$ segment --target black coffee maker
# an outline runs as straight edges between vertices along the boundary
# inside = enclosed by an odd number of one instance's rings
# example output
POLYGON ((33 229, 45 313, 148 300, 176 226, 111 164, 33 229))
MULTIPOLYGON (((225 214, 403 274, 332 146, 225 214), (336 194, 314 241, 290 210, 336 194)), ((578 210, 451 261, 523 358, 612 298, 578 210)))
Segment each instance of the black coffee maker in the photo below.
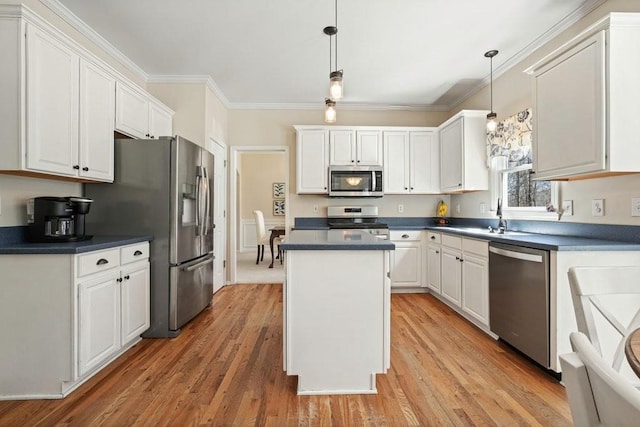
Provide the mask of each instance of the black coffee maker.
POLYGON ((32 242, 69 242, 87 240, 93 237, 85 235, 85 216, 89 211, 93 199, 78 197, 36 197, 28 201, 27 205, 28 227, 28 239, 32 242))

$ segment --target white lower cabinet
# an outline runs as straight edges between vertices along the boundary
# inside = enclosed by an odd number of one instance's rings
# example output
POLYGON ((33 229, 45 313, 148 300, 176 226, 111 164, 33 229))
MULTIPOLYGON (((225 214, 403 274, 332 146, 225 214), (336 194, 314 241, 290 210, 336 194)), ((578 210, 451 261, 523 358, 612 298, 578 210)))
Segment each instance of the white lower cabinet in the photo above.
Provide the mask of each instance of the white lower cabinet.
POLYGON ((392 269, 391 276, 392 280, 391 287, 396 289, 399 288, 423 288, 423 283, 422 276, 423 266, 422 243, 422 231, 417 230, 403 231, 398 231, 394 230, 390 232, 390 239, 396 246, 395 251, 392 252, 392 269))
POLYGON ((460 312, 479 326, 488 329, 489 321, 489 307, 488 300, 489 296, 488 281, 488 241, 464 238, 443 233, 441 237, 442 244, 441 251, 441 299, 460 312))
POLYGON ((427 282, 427 286, 432 293, 440 294, 442 289, 441 274, 441 260, 442 258, 441 233, 427 232, 427 282))
POLYGON ((2 294, 0 301, 0 311, 5 322, 13 327, 2 335, 3 346, 14 350, 0 353, 0 400, 58 398, 64 397, 140 340, 140 334, 150 326, 150 295, 149 242, 143 242, 80 254, 14 254, 0 255, 0 269, 3 273, 2 294))

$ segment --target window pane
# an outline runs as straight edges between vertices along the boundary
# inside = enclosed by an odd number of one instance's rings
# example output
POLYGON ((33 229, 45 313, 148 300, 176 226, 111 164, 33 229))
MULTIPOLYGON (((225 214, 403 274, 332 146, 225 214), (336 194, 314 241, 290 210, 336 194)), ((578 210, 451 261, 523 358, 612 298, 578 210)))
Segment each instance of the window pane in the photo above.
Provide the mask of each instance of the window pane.
POLYGON ((530 179, 530 170, 522 170, 520 171, 507 173, 507 187, 506 189, 507 193, 506 198, 508 207, 545 207, 551 203, 551 181, 534 181, 530 179))

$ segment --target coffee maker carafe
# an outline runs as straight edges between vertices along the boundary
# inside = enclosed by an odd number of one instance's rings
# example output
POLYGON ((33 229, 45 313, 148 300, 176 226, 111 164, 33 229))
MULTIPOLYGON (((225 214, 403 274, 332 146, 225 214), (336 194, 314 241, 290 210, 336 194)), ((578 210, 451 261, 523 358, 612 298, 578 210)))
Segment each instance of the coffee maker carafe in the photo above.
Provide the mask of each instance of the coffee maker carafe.
POLYGON ((85 216, 89 211, 92 199, 77 197, 36 197, 28 201, 27 205, 28 227, 28 237, 31 242, 67 242, 87 240, 93 237, 85 235, 85 216))

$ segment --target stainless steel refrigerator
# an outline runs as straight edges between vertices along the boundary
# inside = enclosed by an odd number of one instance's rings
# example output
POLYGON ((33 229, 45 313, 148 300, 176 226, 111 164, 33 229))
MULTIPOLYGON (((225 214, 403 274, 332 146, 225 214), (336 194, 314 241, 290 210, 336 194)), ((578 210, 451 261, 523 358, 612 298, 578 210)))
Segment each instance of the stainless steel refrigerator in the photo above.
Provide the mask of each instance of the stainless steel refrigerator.
POLYGON ((86 219, 86 229, 92 235, 150 235, 154 238, 150 243, 151 285, 151 325, 143 337, 173 337, 178 335, 181 327, 211 304, 213 289, 213 179, 214 158, 212 154, 192 142, 178 136, 147 140, 115 139, 115 176, 114 183, 84 184, 84 194, 94 200, 90 214, 86 219))

